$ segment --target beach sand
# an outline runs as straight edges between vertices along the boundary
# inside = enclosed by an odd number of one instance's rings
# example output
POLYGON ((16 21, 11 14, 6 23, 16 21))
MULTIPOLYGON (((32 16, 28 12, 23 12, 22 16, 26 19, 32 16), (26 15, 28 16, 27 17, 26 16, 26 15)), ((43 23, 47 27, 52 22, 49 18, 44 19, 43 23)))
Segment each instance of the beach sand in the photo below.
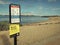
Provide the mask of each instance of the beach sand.
MULTIPOLYGON (((50 18, 49 19, 49 20, 45 22, 36 23, 28 24, 24 25, 20 27, 20 34, 17 38, 17 45, 60 45, 60 17, 52 17, 50 18)), ((14 41, 13 39, 15 38, 10 38, 9 33, 9 31, 1 31, 0 34, 0 45, 13 45, 14 44, 13 40, 14 41)))

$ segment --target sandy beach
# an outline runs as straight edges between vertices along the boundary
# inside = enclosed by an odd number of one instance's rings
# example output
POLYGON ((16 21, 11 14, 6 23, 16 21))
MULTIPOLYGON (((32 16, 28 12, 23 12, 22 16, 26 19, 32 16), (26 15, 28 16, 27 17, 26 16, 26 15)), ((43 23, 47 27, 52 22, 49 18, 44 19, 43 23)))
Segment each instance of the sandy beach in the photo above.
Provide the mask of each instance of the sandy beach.
MULTIPOLYGON (((60 17, 50 17, 48 21, 37 23, 27 24, 20 27, 20 34, 17 39, 17 44, 20 45, 60 45, 60 17)), ((0 45, 13 45, 14 44, 13 39, 14 38, 10 38, 9 33, 9 31, 0 31, 0 45)))

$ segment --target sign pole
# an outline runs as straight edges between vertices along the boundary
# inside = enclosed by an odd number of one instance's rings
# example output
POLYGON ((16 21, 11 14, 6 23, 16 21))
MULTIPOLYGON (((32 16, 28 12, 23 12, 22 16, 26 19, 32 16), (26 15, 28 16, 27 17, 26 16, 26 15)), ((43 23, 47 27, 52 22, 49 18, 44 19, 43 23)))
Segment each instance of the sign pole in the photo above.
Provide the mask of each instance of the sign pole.
POLYGON ((16 4, 10 4, 9 7, 9 16, 10 14, 9 19, 10 19, 9 22, 10 23, 9 27, 10 37, 14 37, 14 45, 17 45, 17 36, 18 36, 20 32, 20 24, 21 18, 20 20, 21 16, 20 18, 20 12, 21 8, 20 10, 20 5, 16 4), (17 18, 16 19, 16 17, 17 17, 17 18), (18 34, 18 35, 17 35, 17 34, 18 34))
POLYGON ((15 33, 14 40, 14 45, 17 45, 17 35, 15 33))

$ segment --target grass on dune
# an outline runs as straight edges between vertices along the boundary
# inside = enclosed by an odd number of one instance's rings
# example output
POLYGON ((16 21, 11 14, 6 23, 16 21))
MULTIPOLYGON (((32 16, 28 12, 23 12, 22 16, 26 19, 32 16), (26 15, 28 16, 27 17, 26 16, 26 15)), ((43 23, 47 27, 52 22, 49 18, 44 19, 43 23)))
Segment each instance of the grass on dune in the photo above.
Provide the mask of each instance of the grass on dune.
POLYGON ((9 29, 9 22, 5 21, 1 21, 3 22, 0 22, 0 31, 5 31, 9 29))

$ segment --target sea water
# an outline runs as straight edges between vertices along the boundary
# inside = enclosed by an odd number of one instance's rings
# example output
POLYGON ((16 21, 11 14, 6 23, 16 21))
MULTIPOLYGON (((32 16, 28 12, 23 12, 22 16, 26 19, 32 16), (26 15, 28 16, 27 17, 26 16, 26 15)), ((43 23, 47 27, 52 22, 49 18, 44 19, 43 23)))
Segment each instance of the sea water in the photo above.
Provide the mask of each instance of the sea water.
MULTIPOLYGON (((44 17, 36 16, 22 16, 20 17, 21 21, 20 23, 22 24, 33 23, 45 21, 49 20, 48 19, 48 17, 44 17)), ((3 15, 1 16, 0 17, 0 22, 3 21, 9 21, 9 16, 5 15, 7 16, 3 15)), ((18 18, 18 16, 13 17, 16 18, 18 18)))

